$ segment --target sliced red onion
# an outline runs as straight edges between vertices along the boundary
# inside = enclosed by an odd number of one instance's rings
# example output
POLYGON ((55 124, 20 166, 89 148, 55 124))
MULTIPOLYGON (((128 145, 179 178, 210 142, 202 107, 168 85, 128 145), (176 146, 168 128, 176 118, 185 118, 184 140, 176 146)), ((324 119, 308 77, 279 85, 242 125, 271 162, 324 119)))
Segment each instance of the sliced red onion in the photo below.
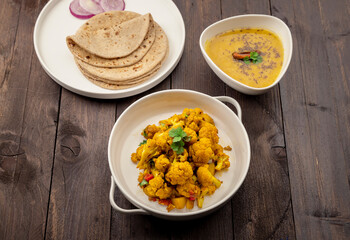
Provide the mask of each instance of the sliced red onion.
POLYGON ((100 1, 99 3, 104 10, 107 11, 117 10, 121 11, 125 9, 125 2, 122 0, 98 0, 100 1))
POLYGON ((69 7, 69 9, 72 15, 80 19, 86 19, 90 18, 95 15, 91 13, 82 8, 79 3, 80 0, 75 0, 73 1, 72 1, 69 7))
POLYGON ((104 10, 100 5, 100 4, 93 0, 79 0, 79 3, 82 8, 91 13, 96 15, 97 14, 104 12, 104 10))

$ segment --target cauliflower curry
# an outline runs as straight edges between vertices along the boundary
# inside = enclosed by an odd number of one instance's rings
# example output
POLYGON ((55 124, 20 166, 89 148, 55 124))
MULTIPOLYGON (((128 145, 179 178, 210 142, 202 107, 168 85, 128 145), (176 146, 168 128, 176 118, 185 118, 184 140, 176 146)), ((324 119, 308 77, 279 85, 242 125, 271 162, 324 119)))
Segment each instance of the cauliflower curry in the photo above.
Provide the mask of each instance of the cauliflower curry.
POLYGON ((148 125, 141 134, 146 138, 131 156, 131 159, 141 171, 138 178, 139 185, 151 201, 158 201, 159 204, 166 205, 168 212, 175 208, 180 209, 185 208, 192 209, 196 200, 199 208, 203 206, 204 196, 213 194, 223 183, 214 176, 216 172, 230 167, 229 156, 224 153, 224 149, 219 143, 218 131, 212 118, 206 114, 199 108, 191 109, 186 109, 179 115, 175 115, 165 120, 161 120, 158 125, 148 125))

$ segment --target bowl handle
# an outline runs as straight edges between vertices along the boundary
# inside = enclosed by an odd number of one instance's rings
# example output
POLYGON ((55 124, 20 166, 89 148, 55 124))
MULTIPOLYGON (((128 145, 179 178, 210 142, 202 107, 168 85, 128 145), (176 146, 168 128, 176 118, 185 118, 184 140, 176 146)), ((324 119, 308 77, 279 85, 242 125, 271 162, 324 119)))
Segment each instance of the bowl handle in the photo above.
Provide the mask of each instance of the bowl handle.
POLYGON ((241 122, 242 120, 242 113, 241 108, 238 102, 234 99, 230 97, 226 96, 216 96, 218 97, 213 97, 222 102, 232 103, 231 104, 236 108, 238 117, 241 122))
POLYGON ((111 185, 109 197, 110 201, 112 207, 119 212, 123 213, 132 214, 147 214, 149 213, 142 209, 124 209, 120 207, 115 203, 114 198, 114 194, 116 185, 114 180, 112 175, 111 177, 111 185))

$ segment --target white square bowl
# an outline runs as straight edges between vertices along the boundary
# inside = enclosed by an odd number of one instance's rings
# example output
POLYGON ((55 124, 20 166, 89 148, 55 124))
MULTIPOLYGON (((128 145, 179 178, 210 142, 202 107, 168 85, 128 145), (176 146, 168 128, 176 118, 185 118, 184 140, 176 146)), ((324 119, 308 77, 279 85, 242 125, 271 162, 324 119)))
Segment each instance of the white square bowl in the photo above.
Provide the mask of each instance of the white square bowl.
POLYGON ((255 95, 262 94, 277 85, 285 73, 289 65, 292 55, 293 44, 290 30, 286 24, 281 20, 275 17, 269 15, 253 14, 248 14, 246 15, 240 15, 224 19, 209 26, 202 32, 199 42, 201 50, 205 60, 218 77, 228 85, 238 91, 250 95, 255 95), (230 30, 239 29, 243 29, 245 28, 260 28, 272 31, 274 33, 281 39, 284 50, 283 66, 276 80, 272 85, 262 88, 257 88, 248 86, 236 80, 225 73, 215 64, 207 54, 205 50, 205 43, 216 35, 230 30))

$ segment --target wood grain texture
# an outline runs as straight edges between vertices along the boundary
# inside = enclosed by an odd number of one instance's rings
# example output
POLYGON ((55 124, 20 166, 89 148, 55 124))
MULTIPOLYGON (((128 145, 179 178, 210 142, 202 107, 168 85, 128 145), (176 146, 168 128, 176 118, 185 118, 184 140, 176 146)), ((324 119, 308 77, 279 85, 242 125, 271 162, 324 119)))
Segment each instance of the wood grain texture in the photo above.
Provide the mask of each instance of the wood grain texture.
POLYGON ((322 25, 323 25, 326 38, 326 43, 329 67, 332 80, 330 82, 333 93, 332 95, 334 98, 336 112, 338 133, 340 138, 338 143, 341 145, 344 155, 348 183, 350 184, 350 105, 350 67, 348 63, 350 60, 350 55, 348 54, 350 51, 350 27, 346 23, 350 21, 350 3, 347 1, 338 1, 332 4, 327 1, 322 0, 319 4, 322 18, 322 25), (332 14, 341 10, 344 14, 332 14))
POLYGON ((281 91, 286 141, 289 165, 296 234, 297 239, 349 239, 349 210, 350 203, 349 188, 349 161, 348 148, 343 145, 349 143, 348 127, 349 117, 349 81, 344 75, 347 70, 345 62, 338 62, 343 60, 344 55, 340 52, 344 50, 346 38, 342 38, 342 44, 338 41, 330 41, 329 38, 340 36, 350 30, 346 21, 349 14, 346 0, 338 3, 330 2, 325 6, 325 1, 296 1, 273 1, 272 7, 273 13, 285 20, 292 26, 295 46, 293 61, 287 74, 288 81, 281 81, 281 91), (334 73, 336 69, 341 69, 341 72, 334 73), (336 63, 341 63, 337 67, 336 63))
POLYGON ((213 71, 207 65, 201 53, 199 45, 199 40, 201 32, 209 25, 221 19, 220 4, 216 1, 194 1, 196 0, 184 1, 179 0, 174 1, 178 7, 183 17, 186 28, 186 39, 184 53, 179 63, 178 68, 175 69, 172 74, 172 88, 177 89, 190 89, 205 93, 213 96, 216 95, 221 95, 225 94, 225 85, 221 80, 217 78, 213 71))
MULTIPOLYGON (((293 215, 289 182, 287 158, 285 148, 281 109, 279 90, 278 86, 274 88, 266 94, 259 96, 249 96, 241 94, 232 89, 227 86, 227 95, 234 97, 241 104, 243 117, 243 124, 247 130, 251 145, 251 165, 246 179, 241 188, 233 198, 233 215, 234 233, 235 239, 294 239, 295 235, 293 221, 293 215)), ((222 13, 224 18, 245 13, 253 13, 270 14, 270 8, 269 1, 228 1, 222 0, 222 13)))
POLYGON ((3 34, 0 40, 0 103, 0 231, 0 239, 43 239, 45 228, 48 198, 56 131, 56 123, 58 112, 59 87, 46 76, 35 56, 32 39, 32 32, 36 18, 42 6, 39 1, 1 1, 0 6, 1 12, 0 19, 1 23, 0 30, 3 34))
POLYGON ((62 90, 58 130, 51 189, 50 202, 46 235, 46 239, 109 239, 110 223, 110 206, 108 197, 110 182, 110 173, 108 165, 107 152, 108 138, 115 119, 115 105, 112 101, 91 99, 80 96, 66 90, 62 90))
MULTIPOLYGON (((0 233, 0 239, 229 239, 350 239, 350 68, 348 63, 350 59, 350 4, 348 0, 270 0, 254 1, 174 0, 184 18, 186 31, 185 51, 179 64, 168 78, 147 92, 131 97, 115 100, 101 100, 85 98, 63 89, 47 76, 34 53, 32 35, 36 18, 48 0, 2 0, 0 4, 0 233), (197 220, 180 222, 167 221, 148 216, 121 214, 111 208, 108 198, 111 174, 108 166, 107 151, 108 138, 114 122, 129 105, 140 98, 153 92, 172 88, 191 89, 211 95, 226 95, 235 98, 241 105, 243 112, 243 123, 250 137, 252 158, 247 178, 232 200, 211 215, 197 220), (294 49, 291 65, 279 85, 266 94, 259 96, 249 96, 241 94, 225 85, 206 64, 201 54, 198 44, 200 34, 207 26, 220 19, 246 13, 271 14, 283 20, 292 30, 294 49)), ((117 188, 115 195, 116 204, 124 208, 134 208, 117 188)))

